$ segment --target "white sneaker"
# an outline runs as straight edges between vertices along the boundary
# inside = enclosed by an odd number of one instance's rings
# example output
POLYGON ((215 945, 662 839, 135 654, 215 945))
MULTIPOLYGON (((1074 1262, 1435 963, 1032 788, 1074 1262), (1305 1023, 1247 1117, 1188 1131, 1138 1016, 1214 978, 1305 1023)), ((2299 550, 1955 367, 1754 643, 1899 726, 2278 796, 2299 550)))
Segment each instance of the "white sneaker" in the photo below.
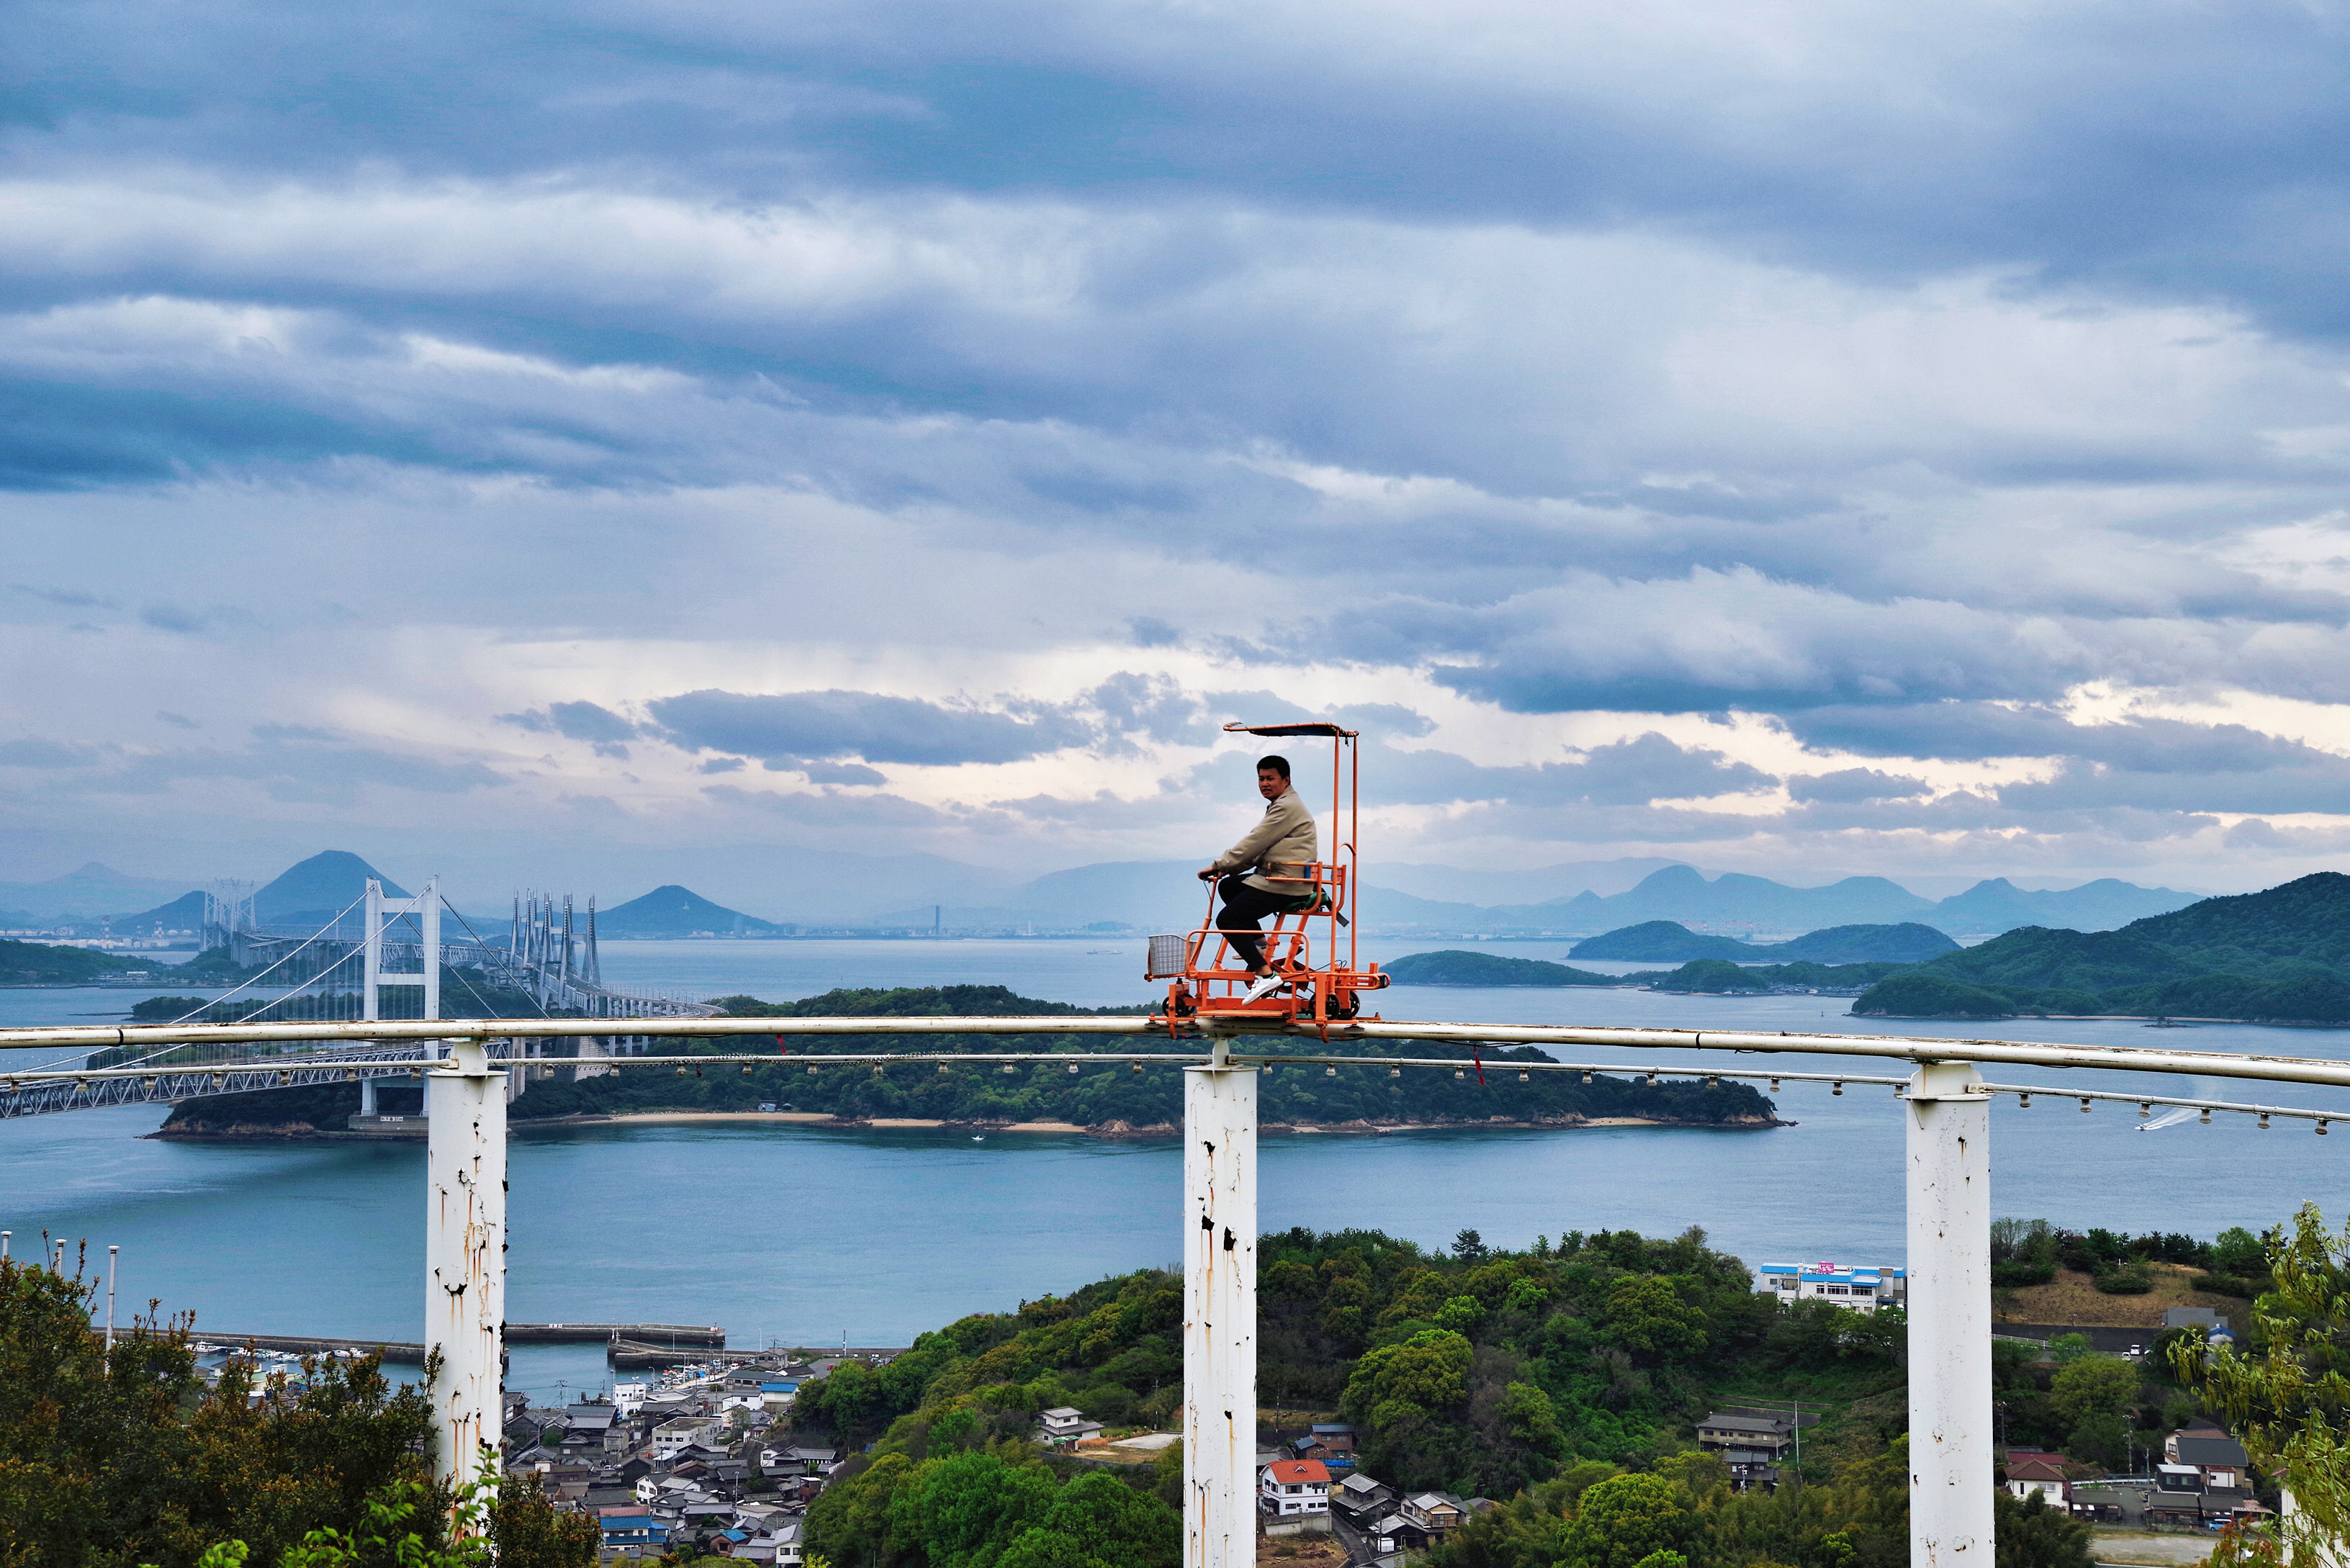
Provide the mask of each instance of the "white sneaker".
POLYGON ((1253 1002, 1263 999, 1283 989, 1289 983, 1285 978, 1276 971, 1270 971, 1256 981, 1244 994, 1243 1002, 1253 1002))

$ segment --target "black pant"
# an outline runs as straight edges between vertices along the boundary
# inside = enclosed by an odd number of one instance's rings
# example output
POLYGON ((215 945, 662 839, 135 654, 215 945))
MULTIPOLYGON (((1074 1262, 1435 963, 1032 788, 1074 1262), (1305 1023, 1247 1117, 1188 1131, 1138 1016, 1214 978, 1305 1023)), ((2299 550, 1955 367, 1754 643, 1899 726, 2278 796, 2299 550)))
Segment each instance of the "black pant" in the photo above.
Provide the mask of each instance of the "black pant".
POLYGON ((1217 888, 1223 903, 1217 919, 1217 926, 1248 969, 1254 972, 1265 967, 1260 921, 1263 917, 1295 909, 1300 900, 1295 896, 1272 892, 1251 886, 1240 873, 1222 877, 1217 888))

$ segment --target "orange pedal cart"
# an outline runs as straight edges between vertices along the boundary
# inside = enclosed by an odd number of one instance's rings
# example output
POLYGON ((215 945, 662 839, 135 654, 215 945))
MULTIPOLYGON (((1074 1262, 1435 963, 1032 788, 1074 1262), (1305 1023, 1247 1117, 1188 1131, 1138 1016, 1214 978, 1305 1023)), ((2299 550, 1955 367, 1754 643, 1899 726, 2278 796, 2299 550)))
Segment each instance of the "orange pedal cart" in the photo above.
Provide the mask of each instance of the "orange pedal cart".
MULTIPOLYGON (((1253 1002, 1244 998, 1254 977, 1240 961, 1226 933, 1214 924, 1218 886, 1210 882, 1207 912, 1201 926, 1187 934, 1151 937, 1145 978, 1170 981, 1163 1017, 1170 1031, 1188 1022, 1279 1027, 1304 1023, 1327 1027, 1360 1017, 1361 993, 1387 987, 1390 977, 1359 961, 1355 926, 1359 815, 1359 733, 1326 722, 1225 725, 1225 732, 1270 738, 1318 738, 1331 741, 1330 809, 1325 820, 1333 835, 1328 857, 1295 877, 1263 876, 1263 882, 1295 885, 1295 908, 1276 913, 1263 937, 1266 960, 1288 983, 1284 990, 1253 1002)), ((1302 771, 1293 766, 1293 789, 1302 771)))

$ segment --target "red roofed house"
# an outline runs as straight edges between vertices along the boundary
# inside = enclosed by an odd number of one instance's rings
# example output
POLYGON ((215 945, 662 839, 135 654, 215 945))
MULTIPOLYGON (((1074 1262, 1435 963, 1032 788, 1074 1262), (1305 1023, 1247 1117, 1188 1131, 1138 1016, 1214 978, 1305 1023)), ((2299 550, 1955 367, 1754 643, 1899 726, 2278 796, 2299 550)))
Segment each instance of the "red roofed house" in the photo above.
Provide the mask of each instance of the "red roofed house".
POLYGON ((2063 1509, 2066 1501, 2066 1479, 2064 1456, 2039 1450, 2011 1449, 2005 1458, 2006 1490, 2021 1500, 2039 1491, 2050 1506, 2063 1509))
POLYGON ((1273 1461, 1263 1468, 1260 1483, 1260 1510, 1270 1518, 1288 1519, 1326 1526, 1328 1517, 1330 1480, 1326 1466, 1320 1460, 1284 1459, 1273 1461))

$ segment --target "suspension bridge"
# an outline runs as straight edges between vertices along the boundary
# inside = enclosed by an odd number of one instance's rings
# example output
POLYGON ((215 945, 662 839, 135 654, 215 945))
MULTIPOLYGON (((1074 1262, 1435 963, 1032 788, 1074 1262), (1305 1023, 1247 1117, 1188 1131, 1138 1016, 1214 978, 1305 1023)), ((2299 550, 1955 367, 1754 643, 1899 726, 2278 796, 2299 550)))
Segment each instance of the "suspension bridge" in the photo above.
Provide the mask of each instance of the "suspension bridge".
POLYGON ((193 1023, 197 1017, 371 1023, 441 1019, 446 977, 488 1014, 492 997, 515 999, 541 1019, 595 1020, 606 1027, 574 1036, 560 1062, 545 1055, 554 1040, 537 1029, 518 1030, 490 1044, 489 1054, 524 1068, 510 1076, 509 1096, 521 1093, 527 1074, 562 1068, 588 1077, 610 1069, 598 1064, 647 1050, 649 1035, 608 1027, 615 1022, 712 1016, 719 1010, 685 997, 607 984, 602 978, 593 898, 577 915, 571 896, 518 895, 504 941, 477 934, 441 895, 436 877, 413 897, 387 894, 380 879, 369 878, 359 898, 317 928, 270 927, 256 921, 249 887, 224 883, 207 894, 202 945, 251 973, 181 1020, 195 1035, 133 1059, 126 1044, 88 1054, 80 1064, 142 1069, 135 1072, 0 1075, 0 1120, 78 1109, 342 1083, 360 1085, 362 1117, 376 1116, 376 1086, 385 1079, 415 1083, 440 1049, 432 1041, 356 1043, 328 1046, 290 1041, 266 1051, 249 1042, 224 1044, 216 1025, 193 1023), (446 940, 443 915, 454 916, 465 935, 446 940))

